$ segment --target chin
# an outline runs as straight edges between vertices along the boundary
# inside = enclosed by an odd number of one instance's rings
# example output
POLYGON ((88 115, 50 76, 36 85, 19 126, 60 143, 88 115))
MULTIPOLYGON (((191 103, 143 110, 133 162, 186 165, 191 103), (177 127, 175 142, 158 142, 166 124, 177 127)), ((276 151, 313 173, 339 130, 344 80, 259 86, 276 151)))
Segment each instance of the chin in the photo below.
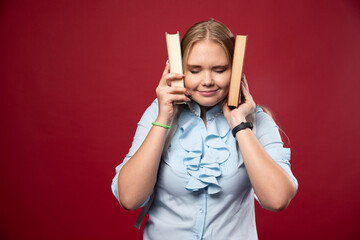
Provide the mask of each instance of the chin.
POLYGON ((200 101, 196 103, 198 103, 198 104, 204 107, 210 108, 215 106, 216 105, 220 102, 222 101, 200 101))

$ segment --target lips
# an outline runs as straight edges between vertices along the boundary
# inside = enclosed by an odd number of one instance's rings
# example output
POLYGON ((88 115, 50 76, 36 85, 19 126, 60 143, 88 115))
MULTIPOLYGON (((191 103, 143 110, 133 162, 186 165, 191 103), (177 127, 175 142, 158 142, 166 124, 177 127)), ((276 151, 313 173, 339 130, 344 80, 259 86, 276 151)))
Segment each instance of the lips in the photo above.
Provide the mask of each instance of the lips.
POLYGON ((199 91, 199 92, 202 96, 206 96, 206 97, 215 95, 217 93, 217 89, 215 90, 211 90, 199 91))

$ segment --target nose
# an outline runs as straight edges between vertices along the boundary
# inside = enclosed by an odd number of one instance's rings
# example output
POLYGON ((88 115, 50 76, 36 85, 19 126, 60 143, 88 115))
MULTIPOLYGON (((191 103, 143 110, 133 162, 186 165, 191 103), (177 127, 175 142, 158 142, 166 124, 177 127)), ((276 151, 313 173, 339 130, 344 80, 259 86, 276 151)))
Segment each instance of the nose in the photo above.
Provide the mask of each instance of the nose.
POLYGON ((211 74, 211 72, 207 71, 205 71, 204 74, 202 82, 203 87, 204 86, 209 86, 213 85, 213 80, 211 74))

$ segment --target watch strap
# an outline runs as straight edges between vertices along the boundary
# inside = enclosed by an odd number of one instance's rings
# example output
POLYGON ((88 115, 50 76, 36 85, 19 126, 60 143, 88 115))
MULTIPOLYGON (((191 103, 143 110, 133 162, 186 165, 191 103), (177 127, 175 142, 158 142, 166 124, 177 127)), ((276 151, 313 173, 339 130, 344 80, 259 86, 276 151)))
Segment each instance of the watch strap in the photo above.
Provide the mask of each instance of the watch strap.
POLYGON ((250 128, 252 130, 253 128, 253 124, 250 122, 241 122, 241 123, 232 129, 232 133, 235 138, 237 132, 247 128, 250 128))

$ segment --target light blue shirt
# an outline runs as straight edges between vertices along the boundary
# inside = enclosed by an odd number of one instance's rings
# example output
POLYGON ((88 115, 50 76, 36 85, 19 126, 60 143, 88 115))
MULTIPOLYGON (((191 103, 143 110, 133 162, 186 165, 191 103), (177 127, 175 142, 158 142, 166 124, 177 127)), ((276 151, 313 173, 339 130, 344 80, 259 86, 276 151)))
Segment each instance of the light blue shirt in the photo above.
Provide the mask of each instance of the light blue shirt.
MULTIPOLYGON (((232 135, 231 130, 221 110, 220 103, 207 112, 207 128, 199 115, 201 107, 192 101, 192 109, 185 108, 180 115, 178 121, 178 127, 160 166, 156 185, 153 192, 154 200, 148 213, 149 217, 144 230, 144 239, 158 240, 169 239, 179 240, 198 239, 247 239, 257 239, 254 208, 254 193, 236 140, 232 135)), ((256 129, 256 137, 267 152, 289 175, 293 180, 297 188, 298 184, 290 169, 290 149, 283 147, 278 128, 272 118, 257 106, 255 111, 256 129)), ((116 169, 116 174, 112 183, 112 190, 115 196, 119 201, 117 183, 119 172, 124 164, 129 160, 141 145, 151 128, 158 115, 158 103, 156 99, 150 107, 146 110, 139 123, 130 149, 123 162, 116 169)))

